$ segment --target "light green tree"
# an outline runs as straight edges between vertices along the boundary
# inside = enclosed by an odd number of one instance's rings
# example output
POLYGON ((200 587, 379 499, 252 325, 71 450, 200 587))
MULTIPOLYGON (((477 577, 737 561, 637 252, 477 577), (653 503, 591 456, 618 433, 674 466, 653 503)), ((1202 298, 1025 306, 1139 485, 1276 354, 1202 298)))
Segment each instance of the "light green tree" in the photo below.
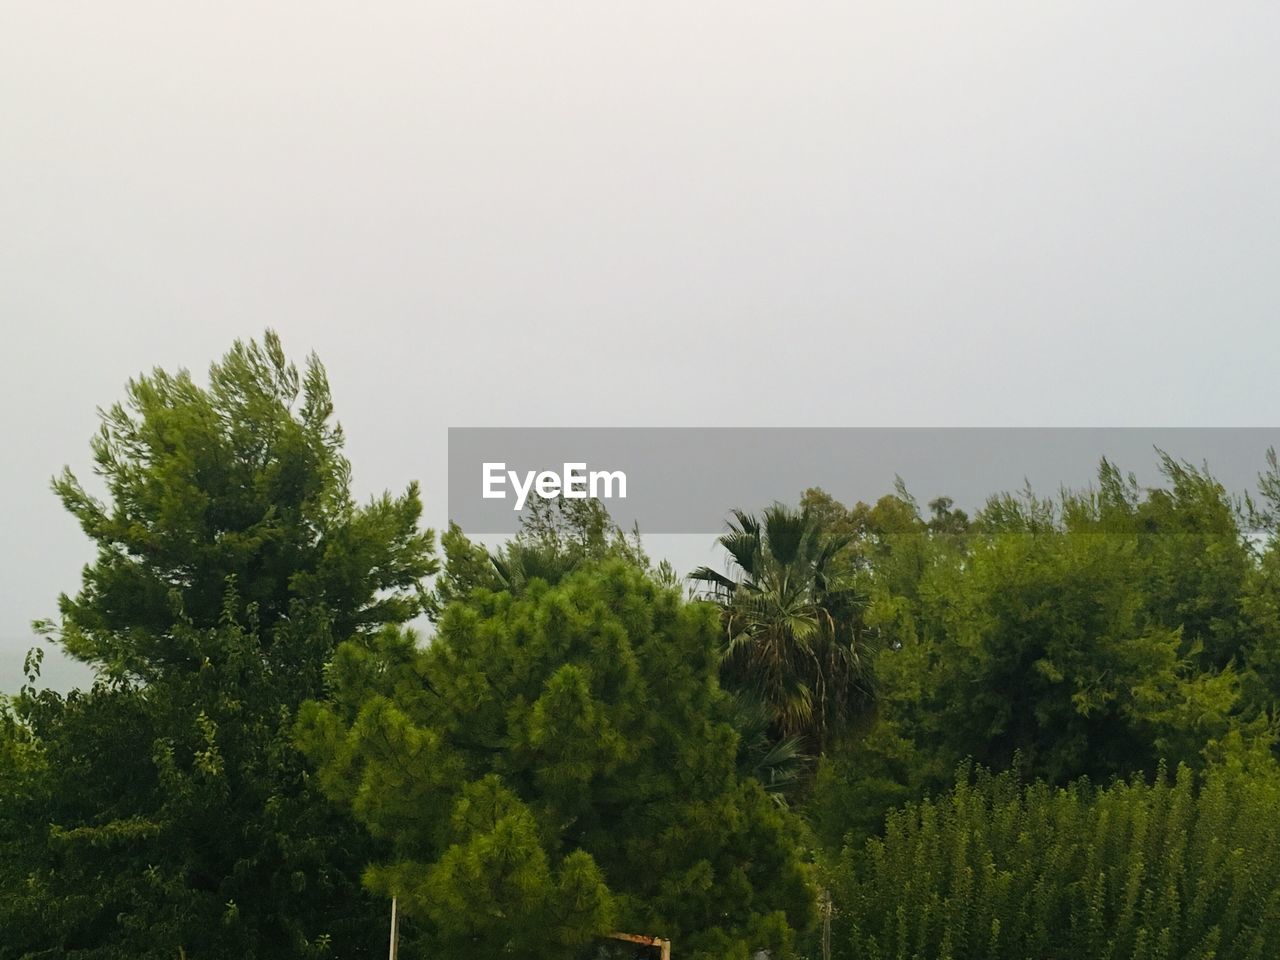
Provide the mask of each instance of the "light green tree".
POLYGON ((711 606, 690 603, 631 563, 615 560, 583 565, 555 586, 534 578, 518 594, 475 588, 445 608, 430 644, 420 648, 409 633, 394 630, 342 645, 332 667, 329 700, 308 705, 299 726, 300 743, 320 767, 324 787, 391 849, 366 876, 374 890, 396 896, 437 957, 568 957, 614 927, 668 937, 690 958, 747 958, 761 948, 786 958, 796 929, 808 924, 812 896, 798 852, 797 825, 754 780, 738 778, 731 701, 717 684, 717 618, 711 606))

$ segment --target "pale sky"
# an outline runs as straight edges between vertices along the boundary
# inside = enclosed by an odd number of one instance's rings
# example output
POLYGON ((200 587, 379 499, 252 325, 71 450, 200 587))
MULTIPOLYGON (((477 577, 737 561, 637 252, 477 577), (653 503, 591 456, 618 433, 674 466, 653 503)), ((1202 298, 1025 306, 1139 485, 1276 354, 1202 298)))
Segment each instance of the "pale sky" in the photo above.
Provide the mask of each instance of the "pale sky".
POLYGON ((75 588, 88 546, 47 490, 63 463, 84 470, 97 406, 119 399, 126 378, 154 365, 203 371, 234 340, 274 326, 297 357, 314 348, 327 364, 361 494, 421 479, 433 525, 443 523, 445 429, 451 425, 1273 425, 1280 326, 1280 4, 1270 2, 756 2, 452 2, 0 2, 0 418, 6 451, 0 469, 0 689, 9 688, 32 618, 52 614, 57 591, 75 588))

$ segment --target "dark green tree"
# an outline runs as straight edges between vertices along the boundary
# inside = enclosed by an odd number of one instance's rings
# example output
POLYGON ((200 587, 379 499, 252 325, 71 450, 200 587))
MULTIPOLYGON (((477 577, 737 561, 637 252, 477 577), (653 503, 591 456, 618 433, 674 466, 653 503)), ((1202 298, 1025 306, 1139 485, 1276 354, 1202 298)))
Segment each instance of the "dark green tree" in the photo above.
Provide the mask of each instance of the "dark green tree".
POLYGON ((722 674, 727 687, 758 697, 772 712, 779 735, 796 738, 816 754, 865 712, 871 701, 869 634, 863 620, 864 598, 838 559, 851 540, 846 536, 828 535, 807 509, 796 511, 776 504, 758 517, 735 510, 727 532, 718 539, 733 564, 729 576, 704 566, 693 572, 690 579, 707 586, 708 595, 721 606, 724 636, 722 674))
POLYGON ((734 706, 717 681, 717 616, 711 606, 687 602, 632 563, 610 560, 583 565, 555 586, 532 579, 519 594, 475 588, 443 610, 436 637, 423 649, 408 632, 393 630, 342 645, 332 668, 330 699, 305 707, 299 729, 304 750, 321 766, 323 786, 392 850, 367 876, 372 889, 397 896, 436 958, 570 958, 612 928, 670 937, 687 958, 745 960, 761 948, 788 957, 794 932, 808 923, 812 899, 791 816, 769 799, 759 783, 736 775, 737 736, 729 721, 734 706))
POLYGON ((951 567, 925 606, 928 739, 949 748, 953 760, 968 756, 1003 769, 1018 755, 1030 773, 1058 784, 1084 774, 1100 779, 1152 769, 1160 758, 1193 762, 1206 743, 1227 733, 1237 696, 1234 670, 1202 672, 1184 650, 1180 630, 1164 625, 1145 608, 1140 576, 1144 566, 1136 541, 1125 536, 1045 532, 1034 534, 1005 532, 975 543, 962 568, 951 567))
POLYGON ((1258 561, 1252 570, 1241 603, 1242 613, 1250 628, 1252 642, 1244 657, 1247 668, 1242 674, 1243 696, 1248 711, 1273 723, 1280 722, 1280 461, 1272 448, 1267 455, 1267 467, 1260 477, 1259 488, 1262 500, 1249 519, 1251 543, 1259 553, 1258 561))
POLYGON ((318 793, 291 734, 300 702, 322 692, 324 666, 340 640, 412 619, 424 608, 423 578, 434 571, 432 535, 419 529, 421 507, 416 487, 357 506, 323 368, 313 356, 301 373, 287 361, 278 338, 269 332, 261 343, 239 343, 210 370, 208 386, 158 370, 129 383, 127 402, 105 410, 92 449, 105 500, 94 496, 68 471, 54 483, 58 494, 98 549, 77 594, 61 597, 59 621, 43 625, 58 643, 97 671, 93 687, 63 696, 31 685, 10 705, 0 784, 0 843, 13 855, 0 878, 0 957, 303 957, 372 955, 380 948, 383 906, 361 893, 358 873, 374 851, 362 831, 318 793))
POLYGON ((1097 533, 1132 537, 1137 555, 1131 586, 1142 595, 1145 610, 1153 621, 1181 632, 1182 652, 1204 670, 1220 670, 1230 665, 1241 666, 1257 635, 1243 609, 1256 559, 1255 550, 1245 534, 1249 519, 1245 503, 1236 501, 1207 469, 1159 454, 1164 485, 1146 491, 1106 459, 1100 464, 1098 488, 1092 495, 1068 495, 1063 505, 1063 522, 1066 530, 1079 534, 1097 533))
POLYGON ((872 831, 890 806, 945 786, 951 770, 968 756, 998 771, 1019 760, 1022 774, 1058 785, 1084 775, 1100 781, 1153 771, 1160 760, 1202 766, 1206 750, 1238 728, 1268 736, 1257 710, 1248 711, 1243 692, 1259 689, 1256 658, 1269 605, 1258 599, 1254 624, 1244 610, 1256 564, 1226 494, 1206 473, 1165 459, 1167 487, 1144 491, 1104 461, 1096 489, 1048 500, 1030 494, 994 496, 963 536, 935 528, 892 540, 872 559, 872 602, 867 617, 885 636, 876 660, 878 723, 850 751, 824 761, 818 775, 813 819, 827 845, 838 844, 845 831, 872 831))

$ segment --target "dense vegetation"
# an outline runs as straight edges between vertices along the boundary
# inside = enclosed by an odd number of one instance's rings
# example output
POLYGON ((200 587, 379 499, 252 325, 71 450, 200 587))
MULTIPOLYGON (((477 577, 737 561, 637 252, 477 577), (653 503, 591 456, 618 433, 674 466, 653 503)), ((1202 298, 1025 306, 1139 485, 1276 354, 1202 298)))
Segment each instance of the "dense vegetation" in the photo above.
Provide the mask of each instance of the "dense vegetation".
POLYGON ((1022 788, 1012 774, 964 776, 954 790, 937 800, 913 804, 889 815, 883 836, 846 850, 834 872, 838 955, 878 960, 883 958, 1034 957, 1050 960, 1082 958, 1263 960, 1280 954, 1280 780, 1273 773, 1230 767, 1210 769, 1199 784, 1188 767, 1180 767, 1175 782, 1161 772, 1152 785, 1137 777, 1099 790, 1083 779, 1057 789, 1041 782, 1022 788))
POLYGON ((415 487, 356 505, 322 366, 312 357, 300 374, 273 337, 236 345, 202 384, 158 370, 130 384, 126 403, 105 409, 92 449, 106 498, 96 499, 68 472, 53 487, 99 552, 44 631, 96 672, 91 688, 60 695, 41 686, 34 657, 27 687, 0 703, 0 958, 363 957, 386 950, 387 899, 394 895, 405 919, 401 957, 591 957, 596 938, 618 928, 671 937, 677 958, 776 958, 1271 958, 1280 948, 1280 766, 1275 762, 1275 705, 1280 694, 1280 465, 1265 461, 1259 502, 1237 501, 1204 468, 1163 458, 1164 484, 1146 490, 1105 460, 1093 488, 1048 499, 998 494, 970 517, 943 496, 921 509, 902 486, 873 504, 845 505, 815 488, 794 505, 730 513, 723 570, 702 568, 683 583, 589 501, 537 505, 518 536, 495 553, 448 529, 440 570, 415 487))

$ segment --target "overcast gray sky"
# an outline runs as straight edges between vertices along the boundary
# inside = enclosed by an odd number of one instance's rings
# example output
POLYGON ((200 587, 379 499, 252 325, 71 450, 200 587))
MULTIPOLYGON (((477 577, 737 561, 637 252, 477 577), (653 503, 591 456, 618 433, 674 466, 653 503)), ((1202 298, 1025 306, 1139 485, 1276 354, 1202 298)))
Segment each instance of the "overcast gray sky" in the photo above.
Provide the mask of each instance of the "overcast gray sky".
POLYGON ((48 478, 65 463, 84 469, 95 406, 116 400, 127 377, 154 365, 202 370, 235 339, 275 326, 297 356, 315 348, 328 366, 361 493, 422 479, 433 524, 442 522, 447 425, 1269 425, 1273 422, 1280 295, 1280 4, 1269 2, 756 2, 463 2, 43 3, 0 0, 0 414, 5 446, 0 478, 0 681, 59 590, 73 588, 88 549, 48 492, 48 478))

